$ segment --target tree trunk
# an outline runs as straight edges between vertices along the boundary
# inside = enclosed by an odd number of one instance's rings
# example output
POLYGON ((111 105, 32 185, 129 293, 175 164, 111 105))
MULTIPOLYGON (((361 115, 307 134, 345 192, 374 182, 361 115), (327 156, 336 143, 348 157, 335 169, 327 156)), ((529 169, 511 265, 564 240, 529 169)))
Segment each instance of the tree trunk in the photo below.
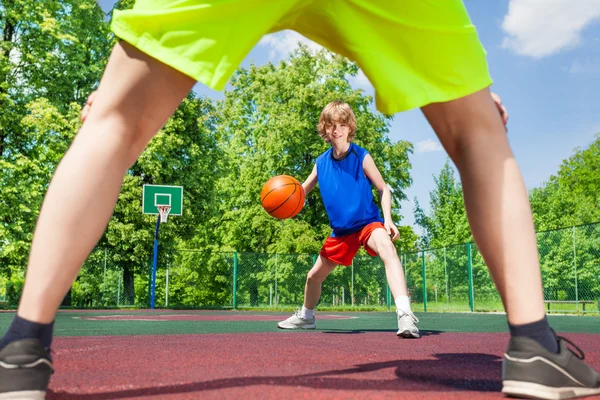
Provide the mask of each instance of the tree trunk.
POLYGON ((135 305, 135 298, 134 275, 133 270, 130 266, 126 265, 123 271, 123 293, 122 300, 119 302, 124 305, 135 305))

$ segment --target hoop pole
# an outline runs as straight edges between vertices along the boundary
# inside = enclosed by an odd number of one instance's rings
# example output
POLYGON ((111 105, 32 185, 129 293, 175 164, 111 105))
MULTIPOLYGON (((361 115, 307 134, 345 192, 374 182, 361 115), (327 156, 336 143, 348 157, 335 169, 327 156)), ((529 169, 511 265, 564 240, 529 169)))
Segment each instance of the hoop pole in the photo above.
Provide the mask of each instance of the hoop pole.
POLYGON ((161 220, 160 213, 159 214, 157 220, 154 241, 153 264, 152 276, 151 299, 151 309, 155 309, 155 304, 156 282, 157 261, 158 255, 158 245, 159 229, 161 220))

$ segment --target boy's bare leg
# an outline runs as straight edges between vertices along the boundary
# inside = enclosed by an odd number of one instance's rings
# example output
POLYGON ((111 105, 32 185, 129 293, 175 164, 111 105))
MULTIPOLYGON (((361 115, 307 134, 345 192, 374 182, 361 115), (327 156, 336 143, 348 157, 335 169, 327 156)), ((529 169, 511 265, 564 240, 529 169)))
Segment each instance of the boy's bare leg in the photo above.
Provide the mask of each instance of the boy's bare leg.
POLYGON ((384 263, 387 281, 394 299, 409 295, 403 269, 395 247, 385 229, 375 229, 366 244, 377 253, 384 263))
POLYGON ((322 284, 328 275, 336 268, 337 264, 330 260, 319 255, 316 262, 313 267, 309 272, 307 278, 305 288, 304 307, 310 310, 314 310, 321 296, 322 284))
POLYGON ((18 312, 19 316, 30 321, 48 323, 53 320, 57 309, 73 282, 81 266, 101 236, 113 211, 125 173, 143 150, 149 141, 164 124, 193 86, 194 80, 148 56, 124 42, 120 42, 115 46, 100 84, 93 108, 57 169, 45 198, 37 224, 29 260, 25 284, 18 312))
POLYGON ((467 214, 474 237, 494 280, 507 312, 509 323, 519 325, 541 320, 545 316, 541 278, 535 233, 527 192, 517 164, 510 148, 504 126, 487 88, 466 97, 445 103, 437 103, 426 106, 422 110, 449 155, 459 170, 462 182, 467 214))
POLYGON ((384 263, 388 285, 393 296, 397 314, 398 326, 397 336, 404 338, 420 338, 419 330, 415 324, 418 320, 411 310, 409 294, 402 266, 395 247, 389 235, 385 229, 374 229, 367 241, 367 246, 378 254, 384 263))
POLYGON ((304 303, 302 309, 297 311, 294 315, 287 319, 278 323, 278 328, 283 329, 315 329, 316 325, 315 318, 315 308, 320 298, 321 294, 322 283, 331 272, 336 268, 337 264, 319 255, 313 267, 309 272, 306 281, 304 303))

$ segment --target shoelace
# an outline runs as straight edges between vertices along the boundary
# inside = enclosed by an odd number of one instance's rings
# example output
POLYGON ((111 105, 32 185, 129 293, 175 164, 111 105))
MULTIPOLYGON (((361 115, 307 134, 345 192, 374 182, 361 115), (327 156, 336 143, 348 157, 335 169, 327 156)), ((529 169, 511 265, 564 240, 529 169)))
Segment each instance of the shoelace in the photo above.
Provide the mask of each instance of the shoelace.
POLYGON ((567 347, 568 350, 580 360, 584 360, 585 356, 584 352, 576 345, 573 342, 562 336, 558 336, 556 337, 566 342, 571 346, 575 349, 573 349, 567 347), (577 353, 574 351, 576 349, 577 353))
POLYGON ((402 315, 400 315, 400 318, 402 318, 406 316, 409 316, 411 320, 415 323, 418 323, 419 321, 417 317, 412 313, 402 312, 402 315))

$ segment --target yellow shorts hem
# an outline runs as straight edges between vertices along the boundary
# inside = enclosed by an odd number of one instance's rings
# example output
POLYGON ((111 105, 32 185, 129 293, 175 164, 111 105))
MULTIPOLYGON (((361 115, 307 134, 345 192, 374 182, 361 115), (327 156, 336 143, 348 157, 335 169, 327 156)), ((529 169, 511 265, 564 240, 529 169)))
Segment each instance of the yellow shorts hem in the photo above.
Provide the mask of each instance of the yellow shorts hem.
POLYGON ((376 95, 376 106, 379 111, 386 115, 392 115, 396 113, 423 107, 433 103, 443 103, 462 98, 477 92, 491 86, 493 81, 488 75, 486 78, 475 82, 472 82, 468 85, 461 86, 459 90, 451 92, 446 91, 433 96, 432 95, 414 96, 410 97, 410 102, 402 102, 397 103, 385 99, 381 96, 376 95))
POLYGON ((147 37, 131 30, 127 24, 119 24, 117 20, 113 20, 111 27, 114 34, 120 39, 125 41, 144 53, 207 86, 212 89, 220 91, 224 89, 230 76, 225 76, 220 79, 214 79, 215 75, 214 70, 207 68, 203 68, 198 63, 181 56, 181 55, 162 46, 155 39, 147 37))

